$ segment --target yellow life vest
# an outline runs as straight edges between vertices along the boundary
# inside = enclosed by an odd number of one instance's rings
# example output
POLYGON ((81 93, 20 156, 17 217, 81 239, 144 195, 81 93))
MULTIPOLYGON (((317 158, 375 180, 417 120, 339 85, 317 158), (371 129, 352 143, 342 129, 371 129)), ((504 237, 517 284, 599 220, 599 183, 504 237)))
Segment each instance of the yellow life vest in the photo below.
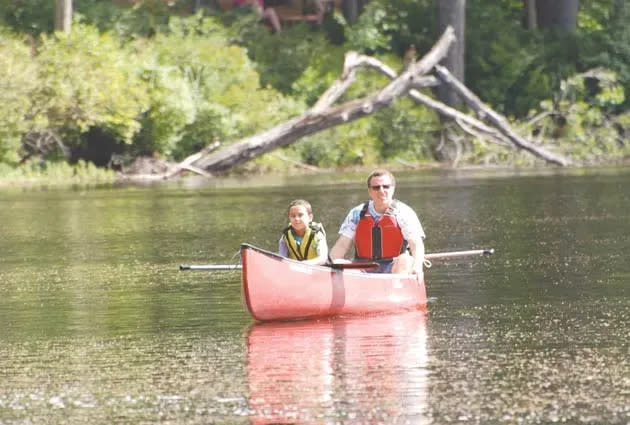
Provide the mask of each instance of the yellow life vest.
POLYGON ((283 231, 283 236, 287 246, 289 258, 301 261, 310 259, 317 258, 317 248, 321 238, 325 238, 325 232, 323 226, 319 223, 312 222, 306 229, 305 233, 302 238, 300 244, 296 240, 290 225, 283 231))

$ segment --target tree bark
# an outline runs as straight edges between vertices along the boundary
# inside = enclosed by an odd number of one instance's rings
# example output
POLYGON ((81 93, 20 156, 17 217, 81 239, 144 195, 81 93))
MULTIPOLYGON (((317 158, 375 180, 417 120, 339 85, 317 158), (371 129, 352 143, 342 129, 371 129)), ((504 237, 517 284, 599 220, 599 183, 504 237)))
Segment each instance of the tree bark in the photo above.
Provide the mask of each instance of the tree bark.
MULTIPOLYGON (((442 33, 449 26, 453 28, 456 40, 452 47, 450 48, 447 56, 442 63, 461 82, 465 82, 465 44, 466 0, 439 0, 438 15, 439 28, 442 33)), ((442 84, 438 88, 438 95, 440 100, 444 103, 450 106, 455 106, 459 101, 457 94, 447 85, 442 84)))
POLYGON ((70 33, 71 31, 72 17, 73 13, 72 0, 55 0, 55 31, 60 31, 66 33, 70 33))
POLYGON ((577 17, 579 6, 579 0, 536 0, 536 13, 538 20, 538 24, 540 28, 551 29, 558 29, 567 31, 571 31, 577 29, 577 17))
POLYGON ((367 3, 369 3, 369 0, 342 0, 341 7, 343 15, 347 22, 351 24, 356 23, 364 8, 367 3))
POLYGON ((625 19, 627 19, 627 10, 628 12, 627 0, 615 0, 614 6, 614 15, 612 15, 616 17, 617 22, 625 22, 625 19))
POLYGON ((538 22, 536 10, 536 0, 524 0, 524 8, 526 20, 526 28, 530 30, 535 30, 538 26, 538 22))
POLYGON ((359 0, 342 0, 342 11, 343 15, 347 22, 351 24, 355 23, 358 19, 359 13, 359 0))

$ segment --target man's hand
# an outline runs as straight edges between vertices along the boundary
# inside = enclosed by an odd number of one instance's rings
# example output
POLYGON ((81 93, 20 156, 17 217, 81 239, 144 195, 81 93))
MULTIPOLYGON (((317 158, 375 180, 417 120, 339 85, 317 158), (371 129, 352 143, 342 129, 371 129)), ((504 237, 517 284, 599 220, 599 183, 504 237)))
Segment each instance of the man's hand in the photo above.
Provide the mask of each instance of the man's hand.
POLYGON ((352 262, 353 261, 343 258, 339 258, 337 259, 333 259, 332 263, 335 264, 348 264, 352 262))
POLYGON ((418 268, 420 269, 414 269, 412 273, 413 274, 417 275, 418 279, 418 281, 424 281, 424 273, 422 267, 418 268))

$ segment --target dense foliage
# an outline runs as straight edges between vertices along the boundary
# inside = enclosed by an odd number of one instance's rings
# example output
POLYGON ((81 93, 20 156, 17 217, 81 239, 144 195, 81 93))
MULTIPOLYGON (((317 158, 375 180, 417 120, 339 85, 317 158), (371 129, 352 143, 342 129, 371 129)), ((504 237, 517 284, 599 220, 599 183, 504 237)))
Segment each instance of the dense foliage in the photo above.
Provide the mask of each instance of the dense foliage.
MULTIPOLYGON (((178 160, 217 140, 228 144, 302 112, 339 76, 345 52, 355 50, 372 55, 398 69, 405 50, 413 43, 421 55, 438 37, 436 2, 425 0, 393 0, 368 3, 358 22, 350 26, 339 11, 328 17, 322 28, 298 24, 274 35, 247 9, 227 13, 209 9, 191 16, 189 1, 144 0, 133 7, 121 7, 110 1, 74 0, 75 20, 71 34, 52 34, 53 2, 45 0, 0 0, 0 164, 5 171, 21 163, 27 167, 52 161, 75 162, 85 158, 99 165, 107 164, 113 152, 131 158, 138 155, 155 155, 178 160)), ((596 163, 625 158, 628 154, 630 69, 630 7, 617 0, 582 1, 577 31, 569 32, 524 29, 522 0, 469 0, 467 7, 466 48, 466 84, 489 105, 513 119, 520 133, 576 160, 596 163)), ((525 164, 533 159, 441 122, 436 113, 404 100, 374 116, 308 137, 283 152, 293 160, 324 167, 397 161, 408 163, 446 159, 472 162, 525 164), (445 140, 457 149, 444 148, 445 140)), ((386 83, 385 78, 365 70, 346 98, 364 95, 386 83)), ((268 156, 256 164, 277 165, 278 157, 268 156)))

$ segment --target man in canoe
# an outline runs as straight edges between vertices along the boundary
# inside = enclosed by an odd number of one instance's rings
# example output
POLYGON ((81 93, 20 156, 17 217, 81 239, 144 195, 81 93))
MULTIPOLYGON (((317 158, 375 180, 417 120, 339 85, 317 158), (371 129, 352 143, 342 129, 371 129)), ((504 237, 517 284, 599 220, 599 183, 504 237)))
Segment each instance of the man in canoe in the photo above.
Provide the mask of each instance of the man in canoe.
POLYGON ((279 254, 285 257, 301 261, 311 264, 323 264, 327 262, 328 256, 328 249, 325 232, 322 225, 313 221, 313 216, 311 204, 307 201, 302 199, 298 199, 291 202, 288 209, 288 216, 290 224, 284 230, 279 242, 279 254))
POLYGON ((423 276, 424 246, 423 241, 425 234, 417 215, 411 207, 393 198, 396 184, 394 175, 390 171, 383 169, 377 169, 371 173, 367 179, 368 191, 371 200, 357 206, 350 210, 339 230, 339 237, 330 252, 331 259, 336 262, 341 262, 350 249, 354 245, 356 254, 355 259, 361 261, 375 261, 379 263, 378 273, 389 273, 418 274, 421 280, 423 276))

